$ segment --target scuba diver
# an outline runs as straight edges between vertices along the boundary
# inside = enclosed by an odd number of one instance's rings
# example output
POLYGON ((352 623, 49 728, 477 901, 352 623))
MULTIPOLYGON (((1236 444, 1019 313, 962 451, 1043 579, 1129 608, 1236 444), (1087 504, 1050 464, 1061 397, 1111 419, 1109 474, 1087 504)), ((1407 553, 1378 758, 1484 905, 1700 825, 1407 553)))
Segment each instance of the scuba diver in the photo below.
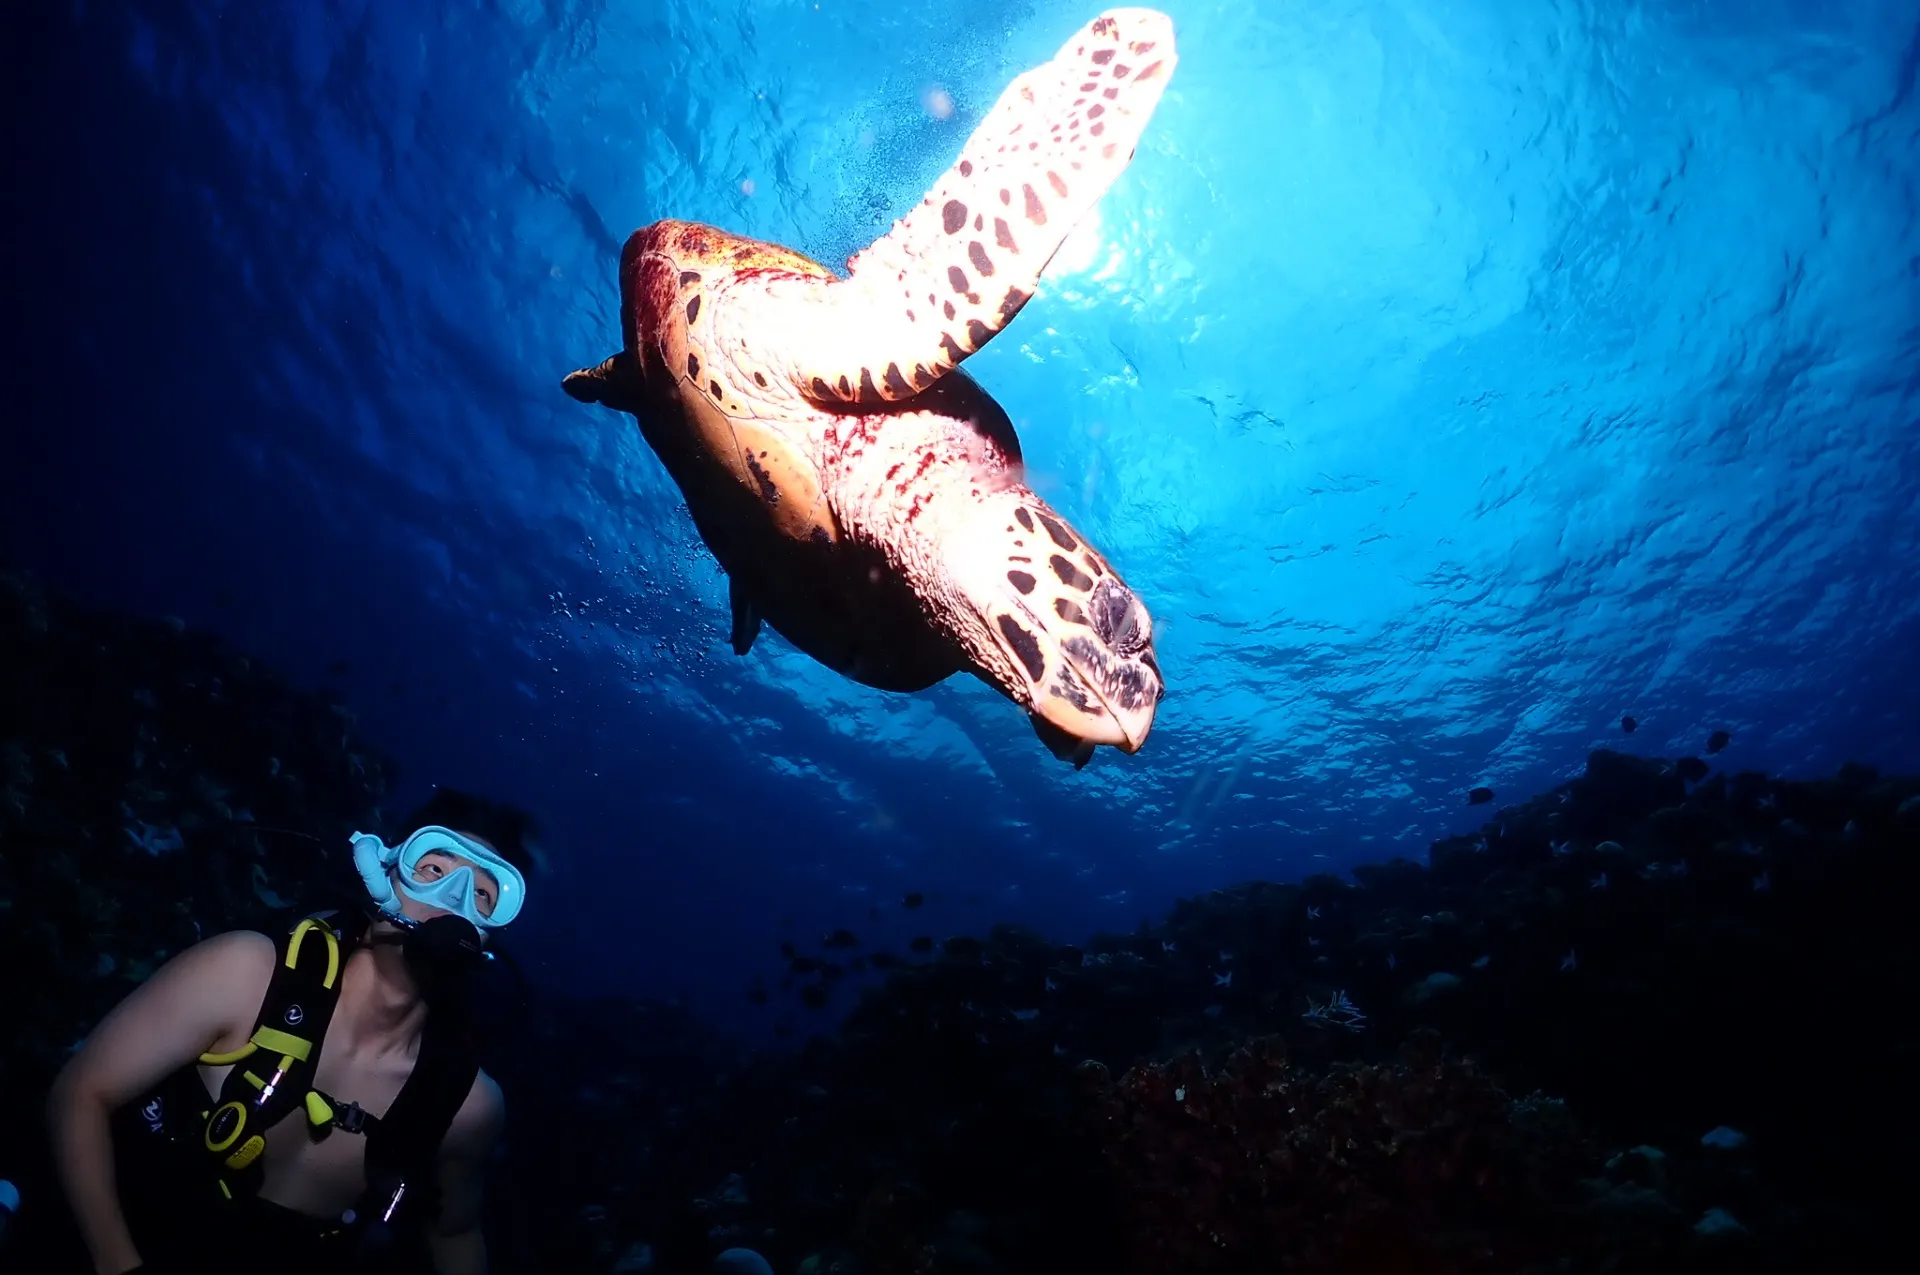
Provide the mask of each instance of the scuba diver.
POLYGON ((473 1023, 473 976, 490 958, 488 939, 523 909, 526 815, 450 789, 441 789, 404 825, 414 830, 396 845, 356 832, 352 856, 366 890, 358 914, 316 913, 276 939, 249 930, 219 934, 177 954, 108 1014, 58 1075, 48 1109, 60 1176, 97 1275, 211 1270, 235 1262, 288 1275, 325 1270, 482 1275, 487 1265, 481 1226, 483 1172, 505 1121, 501 1090, 478 1066, 473 1023))

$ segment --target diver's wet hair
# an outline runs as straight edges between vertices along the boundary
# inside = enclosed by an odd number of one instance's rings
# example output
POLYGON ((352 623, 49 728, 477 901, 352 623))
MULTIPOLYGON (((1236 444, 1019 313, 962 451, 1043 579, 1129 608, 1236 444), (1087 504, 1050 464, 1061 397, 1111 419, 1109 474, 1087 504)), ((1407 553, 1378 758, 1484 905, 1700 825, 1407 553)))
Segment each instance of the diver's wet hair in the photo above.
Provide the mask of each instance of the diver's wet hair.
POLYGON ((529 814, 517 808, 448 787, 439 787, 426 802, 405 817, 399 830, 400 837, 425 825, 437 825, 477 836, 492 845, 505 860, 524 874, 531 875, 534 865, 528 843, 538 836, 538 826, 529 814))

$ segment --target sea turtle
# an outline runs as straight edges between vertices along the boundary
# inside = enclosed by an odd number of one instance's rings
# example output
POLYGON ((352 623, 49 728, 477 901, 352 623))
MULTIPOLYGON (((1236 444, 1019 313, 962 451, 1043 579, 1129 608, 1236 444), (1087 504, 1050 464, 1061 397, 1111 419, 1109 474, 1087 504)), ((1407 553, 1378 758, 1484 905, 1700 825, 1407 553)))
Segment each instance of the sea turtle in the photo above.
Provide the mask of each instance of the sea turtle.
POLYGON ((1056 755, 1083 766, 1097 744, 1135 752, 1146 738, 1164 688, 1145 607, 1103 557, 1024 482, 1020 447, 1007 414, 958 365, 1015 318, 1070 229, 1122 172, 1176 65, 1173 29, 1166 15, 1139 8, 1108 10, 1076 33, 1051 61, 1017 77, 974 131, 954 165, 890 232, 850 259, 845 279, 795 251, 686 221, 660 220, 632 233, 620 258, 622 352, 563 380, 571 397, 630 413, 684 496, 696 527, 729 578, 734 652, 746 654, 764 622, 827 667, 875 688, 914 692, 968 669, 1028 710, 1038 735, 1056 755))

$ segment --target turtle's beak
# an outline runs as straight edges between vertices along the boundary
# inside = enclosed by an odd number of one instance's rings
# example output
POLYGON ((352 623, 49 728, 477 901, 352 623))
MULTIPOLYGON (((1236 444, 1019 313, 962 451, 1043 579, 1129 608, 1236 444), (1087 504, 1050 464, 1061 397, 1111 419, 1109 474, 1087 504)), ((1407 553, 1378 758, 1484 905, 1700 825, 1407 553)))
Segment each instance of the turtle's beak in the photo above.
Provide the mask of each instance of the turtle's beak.
POLYGON ((1039 533, 1019 536, 1006 558, 981 574, 981 586, 970 593, 980 607, 988 647, 976 662, 987 679, 1029 710, 1037 733, 1055 755, 1083 766, 1096 746, 1110 746, 1130 754, 1140 749, 1150 731, 1165 685, 1152 648, 1152 621, 1141 601, 1072 529, 1036 503, 1029 518, 1039 533))
POLYGON ((1137 752, 1150 733, 1159 700, 1164 694, 1164 681, 1150 644, 1151 621, 1139 599, 1111 575, 1096 586, 1086 611, 1093 624, 1085 626, 1049 626, 1063 667, 1043 685, 1036 687, 1032 707, 1037 733, 1061 756, 1057 741, 1062 736, 1085 745, 1068 757, 1079 765, 1094 746, 1110 746, 1129 754, 1137 752))

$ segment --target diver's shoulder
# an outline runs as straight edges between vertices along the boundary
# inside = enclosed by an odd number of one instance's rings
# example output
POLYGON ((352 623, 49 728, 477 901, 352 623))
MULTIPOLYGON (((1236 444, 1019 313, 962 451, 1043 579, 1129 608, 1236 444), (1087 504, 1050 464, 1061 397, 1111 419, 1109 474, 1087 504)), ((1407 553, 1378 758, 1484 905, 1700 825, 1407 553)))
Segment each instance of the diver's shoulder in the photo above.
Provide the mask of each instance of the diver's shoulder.
POLYGON ((498 1083, 484 1070, 480 1069, 449 1130, 449 1139, 470 1145, 489 1145, 499 1134, 504 1123, 505 1113, 504 1095, 498 1083))
POLYGON ((242 929, 227 931, 207 937, 181 953, 180 960, 208 973, 240 977, 253 975, 268 976, 277 958, 277 944, 275 939, 259 931, 242 929))
POLYGON ((205 951, 210 957, 221 959, 253 961, 274 959, 277 949, 277 939, 260 931, 248 929, 236 929, 212 935, 196 944, 192 951, 205 951))

